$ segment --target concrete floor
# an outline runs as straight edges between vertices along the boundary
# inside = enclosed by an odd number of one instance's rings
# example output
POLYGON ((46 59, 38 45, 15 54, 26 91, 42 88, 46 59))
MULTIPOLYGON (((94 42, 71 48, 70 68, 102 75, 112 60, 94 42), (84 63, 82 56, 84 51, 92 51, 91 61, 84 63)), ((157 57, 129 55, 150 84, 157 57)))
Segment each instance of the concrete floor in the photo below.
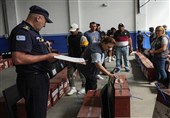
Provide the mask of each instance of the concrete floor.
MULTIPOLYGON (((154 86, 149 84, 149 83, 145 78, 140 69, 137 63, 134 58, 134 55, 129 56, 131 70, 129 73, 125 72, 123 68, 121 72, 122 73, 126 74, 130 90, 131 96, 131 118, 152 118, 156 97, 156 90, 154 86)), ((75 94, 71 96, 64 96, 57 102, 55 106, 53 106, 49 111, 48 109, 47 118, 76 118, 80 108, 83 101, 83 95, 79 95, 75 94)), ((15 78, 16 78, 15 68, 14 67, 1 71, 0 74, 0 96, 2 96, 2 90, 14 84, 16 80, 15 78)), ((107 76, 104 76, 105 80, 98 80, 98 88, 101 88, 106 84, 107 80, 107 76)), ((114 61, 110 63, 106 63, 107 69, 111 71, 115 65, 115 61, 114 61)), ((76 79, 76 83, 77 89, 80 89, 81 82, 80 79, 76 79)))

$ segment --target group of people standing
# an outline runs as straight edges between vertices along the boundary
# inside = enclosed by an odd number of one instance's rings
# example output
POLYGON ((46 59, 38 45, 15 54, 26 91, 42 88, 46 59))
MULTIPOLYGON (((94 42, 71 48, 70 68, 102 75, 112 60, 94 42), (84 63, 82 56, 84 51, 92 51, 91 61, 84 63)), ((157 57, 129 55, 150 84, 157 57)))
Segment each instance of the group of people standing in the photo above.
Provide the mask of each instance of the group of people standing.
POLYGON ((167 68, 169 65, 168 58, 169 60, 169 37, 166 31, 167 27, 168 26, 165 25, 161 26, 157 26, 154 32, 154 27, 151 27, 149 28, 150 34, 145 33, 146 36, 149 37, 150 41, 151 48, 148 50, 144 51, 143 47, 142 46, 144 39, 142 34, 140 30, 137 37, 138 47, 138 51, 139 51, 145 54, 151 61, 153 63, 156 75, 156 83, 161 83, 166 87, 168 88, 170 83, 170 80, 168 80, 167 68))
MULTIPOLYGON (((73 23, 71 26, 70 30, 70 34, 68 37, 68 55, 72 57, 83 57, 86 61, 87 59, 87 64, 85 65, 81 65, 70 63, 69 62, 68 71, 68 77, 71 89, 70 90, 67 94, 67 95, 71 95, 75 93, 77 93, 77 90, 74 83, 74 79, 73 74, 76 69, 78 70, 80 77, 82 81, 82 88, 79 92, 80 93, 84 93, 88 91, 89 90, 95 90, 97 87, 97 79, 100 78, 100 72, 109 76, 113 78, 114 77, 112 73, 107 70, 103 64, 105 60, 106 54, 113 50, 113 46, 116 52, 115 54, 116 56, 116 72, 120 72, 121 70, 122 56, 124 60, 125 69, 126 73, 130 71, 129 67, 129 63, 128 59, 129 51, 132 52, 132 41, 130 35, 130 34, 125 28, 124 24, 120 23, 118 26, 118 30, 114 29, 116 28, 111 28, 109 31, 108 29, 107 36, 105 32, 100 30, 100 24, 98 24, 94 22, 90 22, 89 26, 90 30, 86 31, 84 34, 79 31, 79 28, 77 24, 73 23), (82 38, 83 38, 87 45, 81 45, 82 43, 82 38)), ((108 56, 112 56, 114 55, 110 55, 108 56)))

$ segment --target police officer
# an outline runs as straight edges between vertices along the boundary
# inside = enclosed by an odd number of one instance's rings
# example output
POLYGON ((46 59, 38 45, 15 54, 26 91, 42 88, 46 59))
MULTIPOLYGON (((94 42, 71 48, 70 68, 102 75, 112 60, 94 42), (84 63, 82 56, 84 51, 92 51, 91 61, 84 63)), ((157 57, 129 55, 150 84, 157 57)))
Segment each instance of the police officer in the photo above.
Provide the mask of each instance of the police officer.
POLYGON ((12 59, 16 67, 17 77, 17 85, 19 92, 25 99, 26 110, 27 114, 27 118, 46 118, 47 104, 48 99, 49 83, 48 71, 50 66, 50 61, 54 61, 53 57, 57 55, 56 53, 49 53, 44 42, 44 40, 39 33, 40 30, 44 27, 46 23, 52 23, 52 22, 49 18, 49 13, 44 9, 38 6, 35 5, 30 7, 30 11, 28 16, 27 19, 15 27, 12 31, 9 38, 11 46, 12 55, 12 59))

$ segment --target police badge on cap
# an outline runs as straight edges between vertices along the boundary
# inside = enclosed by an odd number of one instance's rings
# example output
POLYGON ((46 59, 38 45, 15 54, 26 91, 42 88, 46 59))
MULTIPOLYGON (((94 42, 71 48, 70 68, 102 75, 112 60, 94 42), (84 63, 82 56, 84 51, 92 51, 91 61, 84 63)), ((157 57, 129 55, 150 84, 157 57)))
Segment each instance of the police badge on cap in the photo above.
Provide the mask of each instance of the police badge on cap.
POLYGON ((30 9, 30 13, 34 13, 43 15, 45 18, 47 23, 54 23, 49 19, 49 15, 48 11, 36 5, 34 5, 29 8, 30 9))

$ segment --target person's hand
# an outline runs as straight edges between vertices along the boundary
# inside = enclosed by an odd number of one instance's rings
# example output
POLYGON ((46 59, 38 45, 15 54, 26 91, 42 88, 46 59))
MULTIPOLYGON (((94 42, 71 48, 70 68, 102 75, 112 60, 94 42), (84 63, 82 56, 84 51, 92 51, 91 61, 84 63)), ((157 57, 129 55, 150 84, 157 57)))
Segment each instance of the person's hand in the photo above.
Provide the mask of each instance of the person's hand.
POLYGON ((113 79, 115 79, 115 83, 123 83, 123 81, 120 77, 120 75, 116 74, 110 74, 109 77, 113 79))
POLYGON ((114 74, 110 73, 109 76, 110 78, 114 79, 119 78, 119 75, 118 74, 114 74))
POLYGON ((150 50, 148 51, 150 54, 154 54, 154 50, 150 50))
POLYGON ((170 55, 169 56, 168 54, 167 59, 170 60, 170 55))
POLYGON ((56 59, 55 60, 54 56, 58 56, 60 54, 54 53, 50 53, 46 56, 48 56, 48 61, 51 62, 55 61, 56 59))
POLYGON ((133 50, 131 46, 130 46, 129 50, 130 52, 131 54, 133 50))
POLYGON ((115 83, 123 83, 123 80, 120 78, 116 78, 115 83))
POLYGON ((46 41, 45 43, 49 48, 50 46, 51 45, 49 41, 46 41))

